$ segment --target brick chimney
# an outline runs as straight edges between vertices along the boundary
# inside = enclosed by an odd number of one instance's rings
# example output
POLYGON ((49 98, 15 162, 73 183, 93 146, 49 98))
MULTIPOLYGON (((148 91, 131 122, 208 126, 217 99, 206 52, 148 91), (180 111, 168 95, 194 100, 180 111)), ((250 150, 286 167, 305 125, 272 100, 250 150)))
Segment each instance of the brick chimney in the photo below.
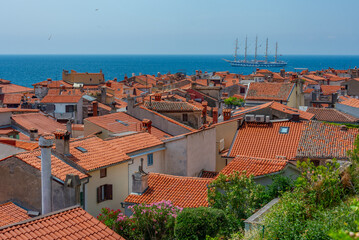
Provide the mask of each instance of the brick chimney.
POLYGON ((48 85, 49 84, 53 81, 52 80, 51 78, 47 78, 48 85))
POLYGON ((203 124, 206 124, 207 120, 207 109, 208 103, 207 101, 203 101, 202 104, 202 112, 203 120, 203 124))
POLYGON ((147 132, 151 134, 152 121, 148 119, 143 119, 142 122, 142 129, 143 129, 147 132))
POLYGON ((284 78, 285 76, 285 69, 281 69, 280 72, 280 76, 284 78))
POLYGON ((222 94, 222 98, 223 97, 227 98, 228 97, 228 93, 227 92, 223 92, 222 94))
POLYGON ((51 167, 51 149, 53 145, 53 135, 49 134, 45 134, 40 137, 39 141, 39 145, 41 149, 41 200, 42 206, 41 204, 42 213, 43 215, 48 213, 52 211, 52 190, 51 167))
POLYGON ((28 131, 30 131, 30 141, 36 141, 36 140, 38 137, 38 129, 34 128, 32 128, 28 131))
POLYGON ((230 119, 231 115, 231 109, 223 109, 223 121, 226 121, 230 119))
POLYGON ((92 103, 93 107, 93 116, 98 116, 98 102, 97 101, 93 101, 92 103))
POLYGON ((55 137, 55 141, 56 151, 61 154, 66 155, 70 155, 69 143, 70 137, 70 133, 66 130, 59 129, 54 132, 55 137))
POLYGON ((157 102, 161 101, 161 97, 162 97, 161 93, 156 93, 155 95, 154 93, 155 99, 155 101, 159 101, 157 102))
POLYGON ((214 124, 218 122, 218 108, 214 107, 215 108, 212 108, 213 117, 212 115, 213 120, 213 124, 214 124))

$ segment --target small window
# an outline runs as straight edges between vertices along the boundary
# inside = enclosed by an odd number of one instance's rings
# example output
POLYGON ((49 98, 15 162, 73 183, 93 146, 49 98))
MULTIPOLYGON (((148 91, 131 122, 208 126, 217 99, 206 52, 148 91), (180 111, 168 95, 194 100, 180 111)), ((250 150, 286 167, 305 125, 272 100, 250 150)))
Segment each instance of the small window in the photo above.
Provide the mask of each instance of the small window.
POLYGON ((82 152, 83 153, 89 152, 84 148, 82 147, 76 147, 74 148, 82 152))
POLYGON ((66 112, 74 112, 74 105, 66 105, 66 112))
POLYGON ((182 121, 187 122, 188 120, 188 114, 186 113, 182 115, 182 121))
POLYGON ((152 154, 148 154, 147 157, 147 164, 148 166, 152 166, 153 164, 153 154, 151 153, 152 154))
POLYGON ((288 134, 289 130, 289 127, 282 127, 284 126, 280 127, 280 129, 279 133, 282 134, 288 134))
POLYGON ((107 176, 107 168, 102 168, 104 169, 100 169, 100 178, 103 178, 107 176))
POLYGON ((106 184, 97 188, 97 203, 99 203, 108 200, 112 200, 113 196, 112 195, 112 184, 106 184))

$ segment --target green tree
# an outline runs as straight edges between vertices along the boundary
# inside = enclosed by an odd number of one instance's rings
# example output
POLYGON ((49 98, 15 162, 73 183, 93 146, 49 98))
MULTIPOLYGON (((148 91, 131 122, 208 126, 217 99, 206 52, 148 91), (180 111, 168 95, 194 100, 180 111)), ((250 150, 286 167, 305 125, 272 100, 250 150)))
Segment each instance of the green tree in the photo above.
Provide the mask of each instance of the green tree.
POLYGON ((244 102, 244 99, 234 97, 230 97, 226 99, 225 98, 224 103, 228 106, 243 106, 244 102))

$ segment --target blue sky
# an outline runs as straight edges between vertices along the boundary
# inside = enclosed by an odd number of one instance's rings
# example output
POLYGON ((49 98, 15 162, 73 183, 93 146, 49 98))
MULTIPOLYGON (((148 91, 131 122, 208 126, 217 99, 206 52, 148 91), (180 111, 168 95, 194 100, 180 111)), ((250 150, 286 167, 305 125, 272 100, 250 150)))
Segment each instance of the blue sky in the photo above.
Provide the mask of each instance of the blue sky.
POLYGON ((70 0, 0 0, 1 15, 0 54, 232 54, 236 36, 242 45, 247 34, 249 45, 249 51, 253 52, 255 36, 258 35, 261 46, 258 52, 264 52, 265 38, 269 37, 270 51, 273 54, 275 41, 279 41, 279 53, 287 54, 359 55, 359 34, 357 30, 359 21, 357 10, 359 6, 359 0, 346 0, 342 1, 326 0, 178 0, 70 0))

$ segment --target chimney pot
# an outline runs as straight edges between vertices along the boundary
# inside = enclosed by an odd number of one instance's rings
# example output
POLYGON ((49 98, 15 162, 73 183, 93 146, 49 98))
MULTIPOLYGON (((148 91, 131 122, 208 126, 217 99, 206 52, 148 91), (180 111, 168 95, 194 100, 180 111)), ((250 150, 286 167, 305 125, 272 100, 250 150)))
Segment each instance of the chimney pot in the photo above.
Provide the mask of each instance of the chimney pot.
POLYGON ((93 116, 98 116, 98 102, 96 101, 94 101, 92 102, 93 106, 93 116))
POLYGON ((36 140, 38 137, 38 129, 34 128, 32 128, 28 131, 30 131, 30 141, 36 141, 36 140))
POLYGON ((69 147, 70 133, 66 130, 59 129, 54 132, 55 137, 55 141, 56 151, 61 154, 66 155, 70 155, 69 147))
POLYGON ((213 117, 212 115, 213 120, 213 124, 214 124, 218 122, 218 108, 215 107, 212 109, 213 113, 213 117))
POLYGON ((226 121, 230 119, 231 115, 231 109, 223 109, 223 120, 226 121))
POLYGON ((147 132, 151 134, 152 121, 148 119, 143 119, 142 122, 142 128, 147 132))
POLYGON ((41 188, 42 210, 42 214, 46 214, 52 211, 52 191, 51 168, 51 149, 53 145, 53 135, 49 134, 45 134, 40 137, 39 141, 39 145, 41 149, 41 188))
POLYGON ((132 176, 132 192, 141 195, 147 190, 148 186, 148 174, 143 171, 143 158, 141 158, 141 164, 139 167, 139 171, 134 173, 132 176))

